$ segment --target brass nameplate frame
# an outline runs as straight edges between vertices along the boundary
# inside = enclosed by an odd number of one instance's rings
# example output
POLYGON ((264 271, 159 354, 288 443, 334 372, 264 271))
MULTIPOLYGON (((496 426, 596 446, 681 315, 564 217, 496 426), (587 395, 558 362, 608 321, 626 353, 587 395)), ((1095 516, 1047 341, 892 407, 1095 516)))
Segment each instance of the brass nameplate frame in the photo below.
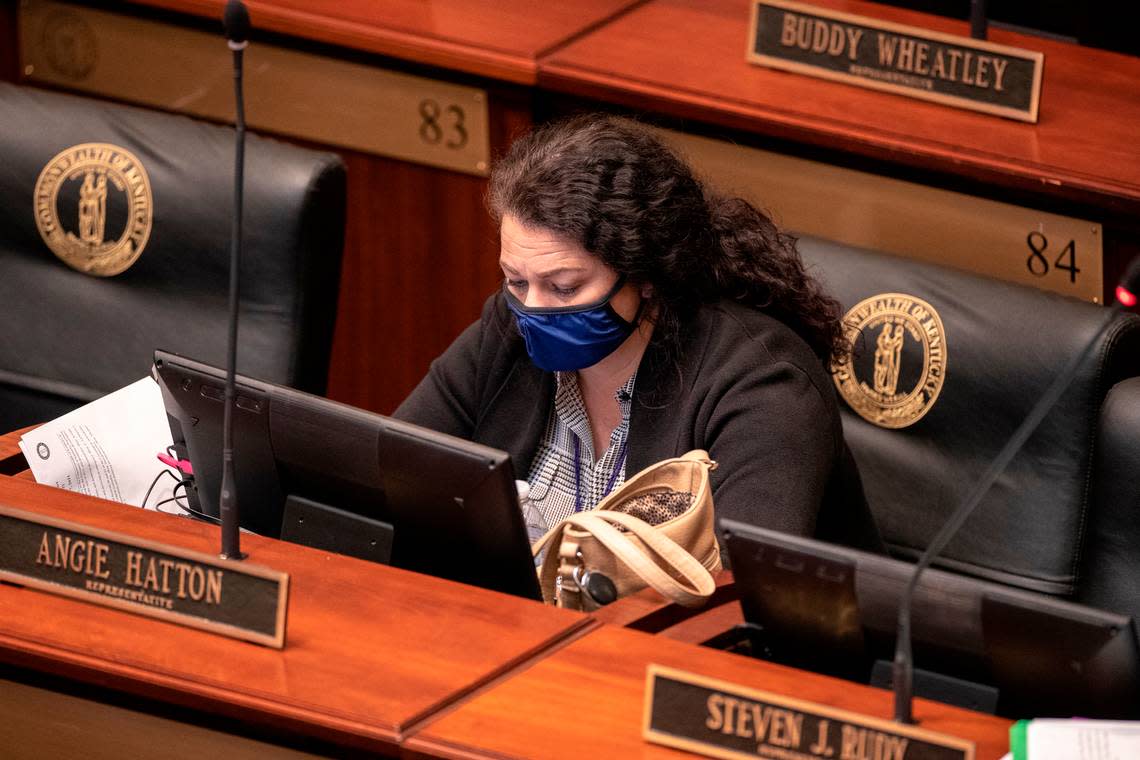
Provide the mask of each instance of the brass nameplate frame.
MULTIPOLYGON (((244 53, 246 113, 249 128, 479 176, 489 174, 490 146, 487 93, 483 89, 390 70, 381 67, 254 41, 244 53)), ((21 71, 25 80, 229 123, 233 122, 232 58, 219 31, 209 32, 156 20, 51 0, 22 0, 19 13, 21 71)))
POLYGON ((88 526, 0 506, 0 580, 25 586, 277 648, 284 648, 289 575, 259 566, 221 560, 217 557, 88 526))
POLYGON ((713 757, 726 758, 772 758, 836 760, 974 760, 974 743, 926 730, 777 695, 658 665, 648 666, 642 735, 649 741, 713 757))
POLYGON ((1044 57, 1041 53, 840 12, 787 0, 755 0, 752 9, 747 60, 767 66, 1033 123, 1037 122, 1044 57))

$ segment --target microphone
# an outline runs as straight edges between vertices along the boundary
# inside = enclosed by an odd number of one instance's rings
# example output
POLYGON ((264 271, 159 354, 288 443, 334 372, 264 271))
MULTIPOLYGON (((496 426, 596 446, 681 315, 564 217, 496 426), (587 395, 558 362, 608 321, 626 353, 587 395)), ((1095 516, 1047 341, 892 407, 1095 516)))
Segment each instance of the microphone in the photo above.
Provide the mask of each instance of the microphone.
POLYGON ((245 133, 244 102, 242 86, 242 62, 250 26, 249 14, 242 0, 228 0, 224 9, 223 24, 229 47, 233 53, 236 133, 235 137, 234 200, 230 253, 228 352, 223 424, 223 472, 219 504, 222 546, 220 555, 223 559, 240 560, 245 558, 240 549, 240 530, 239 515, 233 471, 233 441, 232 418, 236 395, 235 384, 242 235, 244 151, 245 133))
POLYGON ((973 39, 986 40, 987 36, 988 20, 986 6, 986 0, 971 0, 970 14, 969 17, 971 29, 970 35, 973 39))
POLYGON ((894 702, 894 721, 906 724, 915 724, 912 711, 913 687, 913 666, 910 623, 913 599, 920 576, 956 533, 1069 386, 1083 362, 1093 351, 1098 339, 1119 313, 1137 302, 1136 291, 1140 289, 1140 255, 1133 259, 1116 291, 1117 300, 1107 312, 1107 316, 1083 350, 1069 360, 1008 441, 972 490, 935 536, 918 561, 900 600, 895 656, 892 666, 894 702))
POLYGON ((231 49, 238 50, 233 46, 236 44, 241 45, 243 49, 247 42, 248 35, 251 26, 248 11, 243 2, 239 0, 228 0, 223 12, 223 26, 226 38, 229 40, 231 49))

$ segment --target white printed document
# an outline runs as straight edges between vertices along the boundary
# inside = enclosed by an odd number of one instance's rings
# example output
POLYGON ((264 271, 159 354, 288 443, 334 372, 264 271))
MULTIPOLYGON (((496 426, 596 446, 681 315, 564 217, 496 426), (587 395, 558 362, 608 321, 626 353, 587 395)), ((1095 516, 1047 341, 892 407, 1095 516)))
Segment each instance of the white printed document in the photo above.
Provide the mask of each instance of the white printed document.
MULTIPOLYGON (((37 482, 135 506, 152 509, 165 499, 172 499, 172 492, 180 474, 159 460, 156 455, 166 452, 172 441, 160 389, 150 376, 136 382, 43 425, 22 436, 19 444, 37 482), (144 506, 143 500, 156 477, 165 470, 172 473, 159 478, 144 506)), ((171 500, 161 511, 179 512, 171 500)))
POLYGON ((1140 722, 1072 719, 1034 719, 1028 723, 1026 734, 1026 757, 1030 760, 1135 760, 1140 757, 1140 722))

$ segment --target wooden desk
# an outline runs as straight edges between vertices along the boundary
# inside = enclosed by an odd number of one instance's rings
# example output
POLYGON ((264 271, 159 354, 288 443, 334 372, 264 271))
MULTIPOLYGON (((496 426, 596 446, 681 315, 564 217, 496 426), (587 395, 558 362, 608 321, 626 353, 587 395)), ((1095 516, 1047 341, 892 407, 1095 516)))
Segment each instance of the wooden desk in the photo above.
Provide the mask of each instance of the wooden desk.
MULTIPOLYGON (((640 740, 640 723, 646 664, 656 662, 721 678, 731 682, 880 716, 888 715, 890 696, 886 692, 609 625, 597 619, 478 589, 263 538, 246 536, 242 543, 251 561, 290 573, 291 585, 286 649, 278 651, 46 593, 0 583, 0 703, 22 720, 0 726, 0 741, 18 757, 35 756, 46 746, 67 754, 81 745, 89 757, 114 757, 147 741, 177 742, 169 757, 193 757, 188 748, 223 747, 235 757, 294 757, 359 752, 420 757, 670 756, 674 752, 640 740), (67 724, 52 729, 52 711, 67 710, 67 724)), ((0 477, 0 503, 210 553, 218 544, 214 527, 41 486, 18 478, 0 477)), ((919 700, 915 710, 924 727, 978 741, 981 759, 1004 753, 1008 721, 919 700)))
MULTIPOLYGON (((67 598, 9 585, 0 585, 0 661, 151 699, 343 746, 388 754, 427 716, 563 641, 597 625, 586 616, 503 595, 264 538, 245 536, 242 543, 250 561, 291 574, 286 649, 278 651, 67 598)), ((217 551, 217 529, 191 520, 144 511, 10 478, 0 478, 1 504, 205 552, 217 551)))
MULTIPOLYGON (((807 156, 980 196, 1104 222, 1105 289, 1110 294, 1126 262, 1140 246, 1140 147, 1135 138, 1140 116, 1140 59, 991 28, 991 41, 1045 52, 1045 65, 1039 124, 1026 124, 746 63, 750 0, 651 0, 542 58, 539 88, 556 93, 554 111, 562 95, 611 104, 684 120, 679 126, 780 152, 797 149, 807 156)), ((968 37, 967 23, 854 0, 812 0, 815 5, 968 37)))
MULTIPOLYGON (((1140 148, 1134 140, 1140 112, 1140 59, 991 28, 990 41, 1044 52, 1046 64, 1039 124, 1026 124, 745 63, 749 0, 652 0, 544 58, 539 80, 543 87, 832 148, 885 160, 1035 190, 1047 184, 1057 196, 1133 214, 1140 211, 1140 148)), ((851 0, 814 0, 816 5, 968 37, 967 23, 851 0)))
MULTIPOLYGON (((537 60, 541 55, 636 4, 637 0, 583 0, 573 3, 537 3, 532 0, 435 0, 429 4, 414 0, 391 0, 382 3, 371 0, 250 0, 246 3, 255 28, 503 81, 532 85, 537 81, 537 60)), ((136 4, 220 19, 225 0, 130 0, 136 4)))
MULTIPOLYGON (((405 743, 407 757, 497 758, 510 757, 681 757, 684 753, 643 742, 640 733, 647 665, 654 663, 703 674, 732 683, 889 719, 893 699, 889 692, 677 642, 644 633, 605 626, 566 646, 509 680, 501 682, 427 725, 405 743)), ((914 712, 922 727, 976 741, 979 760, 999 759, 1007 750, 1010 721, 916 699, 914 712)))

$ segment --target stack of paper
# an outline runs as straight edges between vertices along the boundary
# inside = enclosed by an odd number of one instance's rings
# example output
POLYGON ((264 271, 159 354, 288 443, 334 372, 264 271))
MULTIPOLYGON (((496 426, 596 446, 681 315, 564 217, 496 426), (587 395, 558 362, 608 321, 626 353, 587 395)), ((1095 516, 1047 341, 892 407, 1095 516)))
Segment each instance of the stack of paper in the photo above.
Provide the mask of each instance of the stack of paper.
MULTIPOLYGON (((146 377, 23 435, 19 444, 37 482, 131 505, 153 509, 162 500, 171 498, 179 474, 156 459, 173 443, 159 387, 152 378, 146 377), (169 470, 175 477, 161 476, 144 506, 143 500, 151 484, 162 470, 169 470)), ((163 511, 179 512, 172 500, 163 505, 163 511)))
POLYGON ((1011 729, 1011 760, 1137 760, 1140 756, 1140 722, 1072 719, 1037 719, 1018 721, 1011 729))

